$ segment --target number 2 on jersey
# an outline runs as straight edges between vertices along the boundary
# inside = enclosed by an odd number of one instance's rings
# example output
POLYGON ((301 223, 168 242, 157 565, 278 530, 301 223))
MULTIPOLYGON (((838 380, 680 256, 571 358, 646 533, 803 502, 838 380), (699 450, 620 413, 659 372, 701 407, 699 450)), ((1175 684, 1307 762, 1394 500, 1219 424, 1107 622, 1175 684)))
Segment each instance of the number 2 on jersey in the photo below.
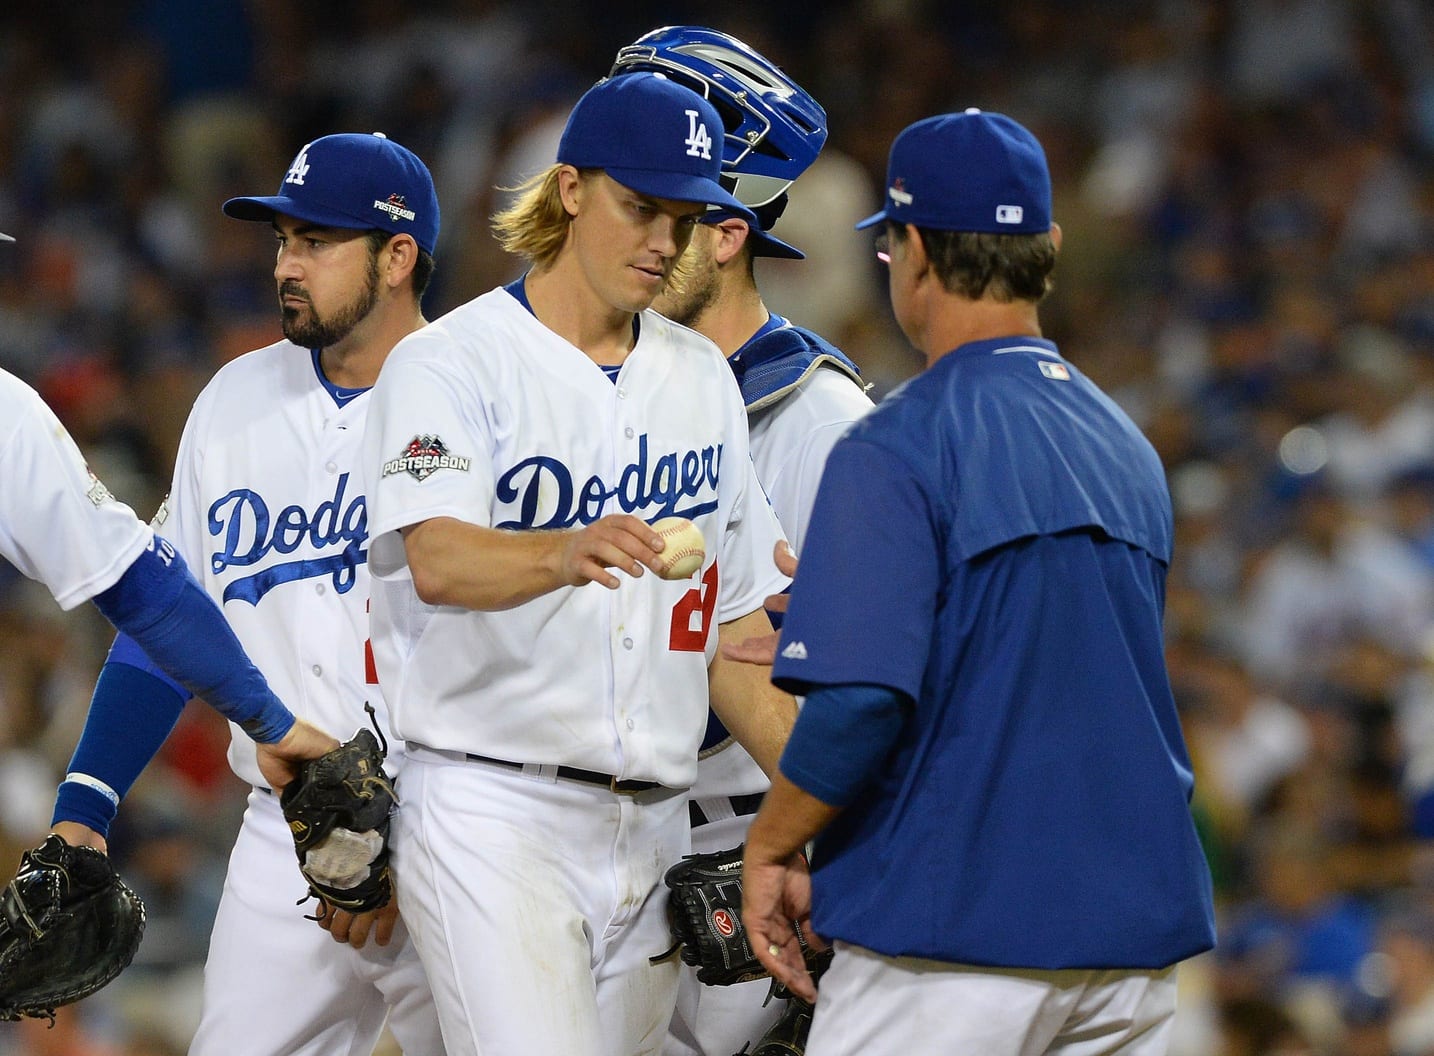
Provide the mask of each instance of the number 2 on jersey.
POLYGON ((684 594, 674 606, 670 625, 669 648, 673 651, 704 652, 715 608, 718 590, 718 568, 715 560, 704 572, 699 586, 693 588, 684 594))

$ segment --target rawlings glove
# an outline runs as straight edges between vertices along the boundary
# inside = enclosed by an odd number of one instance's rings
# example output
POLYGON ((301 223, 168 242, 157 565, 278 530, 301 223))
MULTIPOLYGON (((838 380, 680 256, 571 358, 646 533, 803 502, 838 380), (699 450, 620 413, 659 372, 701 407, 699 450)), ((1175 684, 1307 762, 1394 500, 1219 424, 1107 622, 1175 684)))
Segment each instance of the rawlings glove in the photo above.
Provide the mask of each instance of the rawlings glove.
POLYGON ((312 894, 328 906, 356 914, 382 908, 391 898, 388 839, 391 815, 397 803, 392 784, 382 766, 385 754, 372 732, 363 728, 350 740, 322 756, 303 764, 295 780, 283 789, 279 803, 293 837, 300 867, 312 894))
MULTIPOLYGON (((666 913, 674 942, 681 948, 681 960, 697 969, 697 980, 708 985, 731 985, 769 975, 753 952, 741 919, 741 875, 744 844, 722 851, 688 855, 665 872, 664 881, 670 890, 666 913)), ((809 970, 818 974, 830 957, 830 951, 811 950, 799 928, 796 934, 805 954, 809 970)))
POLYGON ((106 854, 88 847, 73 847, 52 833, 41 846, 23 853, 17 874, 0 894, 0 1020, 15 1020, 23 1016, 54 1019, 55 1009, 90 995, 109 983, 132 961, 144 933, 145 913, 142 901, 116 874, 106 854))
POLYGON ((670 890, 667 906, 667 916, 674 942, 680 946, 682 961, 697 968, 697 980, 706 985, 729 985, 763 977, 768 974, 753 952, 741 919, 741 877, 743 844, 727 850, 689 855, 665 871, 664 882, 670 890))

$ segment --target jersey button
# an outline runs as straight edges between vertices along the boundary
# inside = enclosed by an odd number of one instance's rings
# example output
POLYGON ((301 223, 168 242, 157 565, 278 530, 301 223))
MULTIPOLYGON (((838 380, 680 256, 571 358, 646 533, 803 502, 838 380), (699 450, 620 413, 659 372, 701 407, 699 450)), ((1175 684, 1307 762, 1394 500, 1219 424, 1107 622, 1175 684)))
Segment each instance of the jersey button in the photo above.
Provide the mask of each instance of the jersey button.
POLYGON ((634 720, 630 718, 626 720, 626 727, 628 730, 632 730, 635 728, 635 724, 634 720))
POLYGON ((312 666, 311 670, 314 676, 319 678, 322 674, 322 667, 317 664, 312 666))
POLYGON ((635 433, 634 429, 629 426, 624 431, 625 437, 630 439, 634 437, 635 433))
POLYGON ((633 639, 629 637, 622 639, 622 644, 625 649, 630 650, 633 648, 634 644, 633 639))
POLYGON ((622 387, 619 387, 616 392, 617 396, 621 399, 625 399, 627 395, 626 389, 622 387))
POLYGON ((315 585, 316 594, 321 595, 325 594, 325 586, 321 583, 315 585))
POLYGON ((338 468, 336 462, 331 461, 326 464, 326 468, 328 472, 332 473, 336 472, 338 468))

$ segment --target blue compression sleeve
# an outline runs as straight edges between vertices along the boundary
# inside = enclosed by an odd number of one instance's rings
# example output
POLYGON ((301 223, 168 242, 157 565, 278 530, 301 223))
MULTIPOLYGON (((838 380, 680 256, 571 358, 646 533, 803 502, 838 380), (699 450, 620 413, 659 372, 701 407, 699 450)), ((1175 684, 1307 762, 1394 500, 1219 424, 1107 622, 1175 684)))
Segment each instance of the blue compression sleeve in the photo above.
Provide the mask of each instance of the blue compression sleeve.
POLYGON ((176 723, 189 694, 159 676, 119 659, 127 649, 137 651, 121 634, 100 673, 90 705, 85 726, 58 793, 52 823, 74 820, 106 836, 119 804, 146 765, 152 760, 176 723))
POLYGON ((864 684, 841 684, 813 688, 808 694, 779 762, 780 772, 800 788, 829 805, 843 807, 853 802, 877 773, 895 743, 904 722, 910 701, 905 695, 888 687, 864 684))
POLYGON ((117 635, 107 658, 107 663, 126 664, 153 676, 167 685, 186 702, 193 697, 192 693, 158 666, 129 635, 122 632, 117 635))
POLYGON ((119 630, 130 636, 159 667, 238 725, 255 741, 268 744, 283 738, 295 721, 291 712, 282 704, 247 655, 218 607, 189 573, 182 558, 167 541, 156 535, 149 548, 142 553, 112 588, 93 598, 98 608, 119 630))

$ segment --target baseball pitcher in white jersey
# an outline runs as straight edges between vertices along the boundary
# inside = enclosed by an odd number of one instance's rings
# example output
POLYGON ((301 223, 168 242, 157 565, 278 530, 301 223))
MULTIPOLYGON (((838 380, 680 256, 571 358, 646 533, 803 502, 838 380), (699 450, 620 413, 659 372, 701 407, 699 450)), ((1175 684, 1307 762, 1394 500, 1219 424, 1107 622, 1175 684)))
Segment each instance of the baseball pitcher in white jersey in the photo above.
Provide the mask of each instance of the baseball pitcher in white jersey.
MULTIPOLYGON (((419 302, 431 275, 440 214, 430 174, 419 157, 378 133, 327 135, 302 147, 273 196, 230 199, 223 208, 232 217, 271 224, 277 241, 275 272, 284 339, 226 363, 199 395, 184 430, 169 496, 154 520, 191 564, 256 662, 296 711, 346 738, 368 723, 367 703, 391 749, 385 766, 402 782, 402 745, 391 736, 368 645, 368 521, 360 452, 371 387, 385 358, 400 338, 424 325, 419 302)), ((443 1052, 431 996, 395 904, 357 917, 319 905, 319 927, 296 904, 307 892, 277 797, 260 771, 246 737, 234 736, 228 757, 236 774, 253 786, 230 862, 205 968, 203 1008, 190 1056, 367 1056, 386 1024, 408 1054, 443 1052)), ((163 691, 153 677, 130 694, 163 691)))
POLYGON ((786 585, 770 564, 781 531, 751 466, 742 396, 719 350, 706 339, 648 310, 708 205, 752 215, 718 184, 722 125, 711 103, 669 79, 642 72, 602 81, 583 96, 569 117, 554 166, 532 179, 494 226, 505 247, 533 263, 525 277, 477 298, 399 343, 376 384, 365 446, 372 514, 373 642, 380 681, 409 756, 394 837, 397 896, 431 981, 449 1056, 507 1053, 619 1056, 659 1053, 675 999, 676 958, 654 958, 670 946, 661 877, 690 847, 687 801, 710 703, 763 764, 771 765, 795 714, 795 702, 718 654, 718 643, 770 628, 761 600, 786 585), (649 523, 674 514, 696 522, 706 539, 705 563, 685 581, 660 579, 662 540, 649 523))
MULTIPOLYGON (((701 26, 670 26, 652 31, 618 52, 612 72, 659 71, 723 105, 723 174, 734 195, 757 215, 756 225, 731 212, 713 210, 699 226, 654 309, 710 338, 720 347, 739 382, 749 418, 751 450, 757 473, 791 546, 799 551, 827 454, 849 425, 872 408, 855 364, 822 337, 767 310, 753 269, 756 257, 802 259, 804 254, 769 232, 786 208, 789 188, 817 157, 828 135, 825 111, 807 92, 767 58, 729 34, 701 26)), ((792 1007, 770 996, 770 979, 725 986, 705 986, 692 966, 683 965, 677 1004, 663 1056, 730 1056, 749 1044, 759 1054, 764 1035, 791 1044, 810 1021, 810 1007, 792 1007)), ((714 716, 704 739, 689 807, 694 852, 717 852, 740 844, 769 784, 766 774, 714 716)))

